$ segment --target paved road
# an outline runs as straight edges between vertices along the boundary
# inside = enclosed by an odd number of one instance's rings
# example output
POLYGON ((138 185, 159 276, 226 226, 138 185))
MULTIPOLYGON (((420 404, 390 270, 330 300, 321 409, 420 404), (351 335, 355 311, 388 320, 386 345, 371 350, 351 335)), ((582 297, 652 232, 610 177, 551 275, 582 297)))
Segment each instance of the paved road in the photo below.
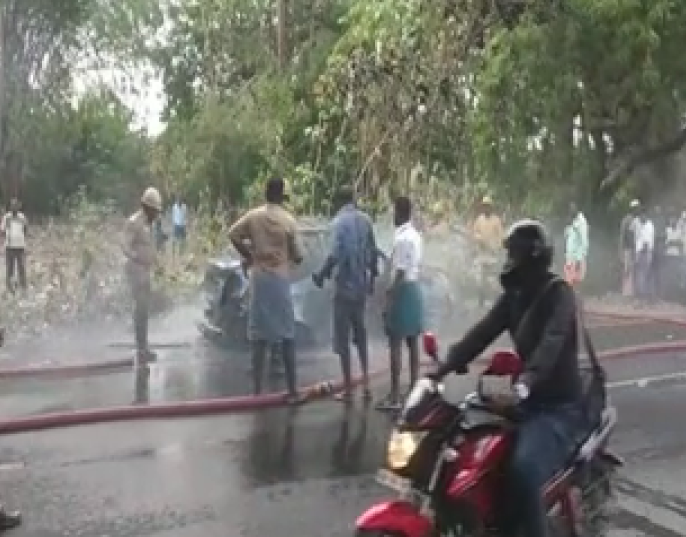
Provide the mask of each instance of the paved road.
MULTIPOLYGON (((251 415, 226 416, 197 419, 109 424, 7 436, 0 443, 0 486, 4 501, 25 511, 26 525, 12 534, 18 537, 98 536, 121 537, 217 537, 226 535, 252 537, 339 537, 351 535, 351 524, 362 509, 385 494, 371 479, 382 458, 388 422, 386 417, 357 403, 351 410, 329 400, 294 410, 280 410, 251 415)), ((620 412, 620 425, 614 438, 614 447, 629 463, 619 482, 619 507, 611 537, 645 536, 678 537, 686 526, 686 479, 683 471, 686 461, 686 434, 674 409, 686 408, 686 382, 664 376, 686 370, 686 355, 607 362, 615 387, 611 392, 620 412)), ((471 386, 472 378, 454 379, 449 391, 455 398, 471 386)))
MULTIPOLYGON (((136 376, 135 372, 127 369, 118 373, 70 379, 0 379, 0 417, 23 416, 56 411, 230 396, 249 394, 251 389, 248 358, 245 351, 233 352, 218 348, 200 338, 192 323, 193 318, 190 311, 181 311, 159 323, 153 341, 168 345, 160 350, 159 363, 152 367, 149 376, 136 376)), ((28 355, 36 364, 47 355, 52 362, 68 363, 69 357, 79 356, 76 348, 84 339, 84 333, 92 336, 85 349, 94 349, 89 354, 98 358, 123 358, 130 352, 124 348, 126 340, 122 333, 109 334, 101 328, 82 331, 78 338, 70 331, 60 333, 60 338, 50 346, 46 340, 38 340, 12 360, 17 361, 28 355), (116 347, 107 344, 118 343, 116 347)), ((686 339, 686 329, 658 323, 603 325, 592 329, 597 347, 601 350, 622 346, 686 339)), ((340 375, 338 360, 326 349, 302 352, 299 358, 299 382, 304 385, 327 379, 338 379, 340 375)), ((653 366, 654 359, 647 366, 642 359, 625 361, 620 378, 638 374, 647 368, 654 374, 661 374, 672 367, 666 357, 658 362, 663 366, 653 366)), ((386 350, 379 341, 373 345, 373 368, 386 366, 386 350)), ((278 363, 271 378, 271 389, 283 390, 283 376, 278 363)), ((507 345, 504 337, 498 344, 507 345)))
MULTIPOLYGON (((371 479, 382 458, 389 423, 386 417, 358 404, 349 410, 330 400, 294 410, 279 410, 256 414, 183 420, 118 423, 7 436, 0 441, 0 490, 4 501, 25 511, 27 523, 13 534, 19 537, 98 536, 121 537, 207 537, 232 535, 251 537, 334 537, 351 535, 351 524, 362 509, 384 494, 371 479)), ((686 370, 686 354, 611 360, 607 365, 621 419, 614 446, 630 463, 619 482, 620 508, 614 519, 613 537, 643 536, 674 537, 683 535, 686 521, 686 475, 682 475, 686 454, 686 435, 673 410, 686 407, 686 381, 677 374, 686 370)), ((186 313, 161 322, 153 341, 183 343, 165 350, 145 383, 131 372, 68 380, 0 381, 0 415, 7 417, 57 410, 238 394, 248 390, 245 354, 229 354, 199 342, 186 313)), ((84 361, 77 351, 100 355, 105 336, 125 343, 125 332, 62 332, 59 342, 37 341, 29 354, 7 360, 69 362, 55 351, 74 350, 72 361, 84 361)), ((597 327, 593 332, 599 349, 686 338, 686 331, 660 323, 597 327)), ((337 361, 326 353, 304 355, 301 360, 302 382, 338 375, 337 361)), ((454 380, 450 391, 455 397, 473 386, 473 378, 454 380)), ((109 349, 106 357, 121 356, 122 349, 109 349)), ((383 395, 385 385, 376 385, 376 395, 383 395)), ((283 381, 277 374, 273 387, 278 388, 283 381)))

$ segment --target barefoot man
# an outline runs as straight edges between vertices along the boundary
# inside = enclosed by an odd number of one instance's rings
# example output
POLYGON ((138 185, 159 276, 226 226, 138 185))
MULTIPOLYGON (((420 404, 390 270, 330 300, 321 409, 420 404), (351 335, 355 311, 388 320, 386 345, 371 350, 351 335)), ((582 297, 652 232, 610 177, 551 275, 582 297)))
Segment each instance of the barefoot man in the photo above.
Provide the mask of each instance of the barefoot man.
POLYGON ((248 335, 251 345, 254 391, 255 395, 261 394, 267 351, 280 345, 285 372, 288 392, 288 403, 295 404, 304 400, 298 391, 296 376, 295 315, 290 283, 291 266, 302 262, 303 256, 297 235, 295 218, 282 206, 287 199, 284 181, 278 177, 267 182, 265 197, 267 203, 248 212, 229 229, 229 237, 237 252, 242 256, 244 265, 250 272, 249 296, 248 335))

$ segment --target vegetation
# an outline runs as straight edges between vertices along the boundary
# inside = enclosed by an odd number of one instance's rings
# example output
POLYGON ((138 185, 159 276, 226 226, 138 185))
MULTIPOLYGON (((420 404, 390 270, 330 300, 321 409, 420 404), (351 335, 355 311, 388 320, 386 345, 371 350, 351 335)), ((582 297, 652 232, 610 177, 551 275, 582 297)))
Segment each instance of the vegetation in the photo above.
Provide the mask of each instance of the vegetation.
POLYGON ((382 209, 393 192, 411 191, 430 213, 465 208, 486 192, 514 211, 552 212, 572 196, 600 216, 635 194, 646 198, 674 190, 682 180, 681 150, 686 141, 686 66, 681 60, 681 46, 686 40, 686 3, 676 0, 376 0, 166 0, 3 0, 0 69, 0 186, 3 199, 19 193, 33 212, 59 213, 61 200, 83 187, 91 198, 127 203, 149 181, 169 192, 180 191, 195 203, 239 205, 253 201, 266 177, 281 173, 289 178, 296 210, 307 213, 327 212, 332 193, 343 183, 352 181, 370 208, 382 209), (149 88, 151 72, 164 82, 166 129, 157 137, 131 127, 134 118, 124 102, 149 88), (75 80, 102 68, 115 69, 124 82, 90 85, 90 90, 75 100, 75 80))

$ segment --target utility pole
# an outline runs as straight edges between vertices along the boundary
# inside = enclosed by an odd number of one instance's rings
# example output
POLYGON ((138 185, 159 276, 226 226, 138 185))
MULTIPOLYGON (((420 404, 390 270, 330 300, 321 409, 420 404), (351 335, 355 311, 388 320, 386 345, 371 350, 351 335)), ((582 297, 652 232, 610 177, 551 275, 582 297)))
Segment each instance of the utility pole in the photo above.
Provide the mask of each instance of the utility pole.
POLYGON ((284 70, 287 64, 287 40, 288 42, 287 33, 288 1, 289 0, 277 0, 278 21, 277 28, 277 46, 279 66, 281 70, 284 70))

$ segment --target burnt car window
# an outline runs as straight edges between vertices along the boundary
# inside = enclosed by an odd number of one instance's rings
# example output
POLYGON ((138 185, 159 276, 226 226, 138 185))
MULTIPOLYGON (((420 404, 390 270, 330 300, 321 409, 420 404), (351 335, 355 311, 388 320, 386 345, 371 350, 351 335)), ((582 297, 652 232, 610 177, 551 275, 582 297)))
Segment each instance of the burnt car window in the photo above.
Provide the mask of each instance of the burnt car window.
POLYGON ((294 268, 293 275, 293 281, 298 281, 309 277, 313 273, 320 270, 329 252, 329 231, 327 227, 306 228, 299 229, 299 238, 301 246, 303 250, 303 262, 294 268))

